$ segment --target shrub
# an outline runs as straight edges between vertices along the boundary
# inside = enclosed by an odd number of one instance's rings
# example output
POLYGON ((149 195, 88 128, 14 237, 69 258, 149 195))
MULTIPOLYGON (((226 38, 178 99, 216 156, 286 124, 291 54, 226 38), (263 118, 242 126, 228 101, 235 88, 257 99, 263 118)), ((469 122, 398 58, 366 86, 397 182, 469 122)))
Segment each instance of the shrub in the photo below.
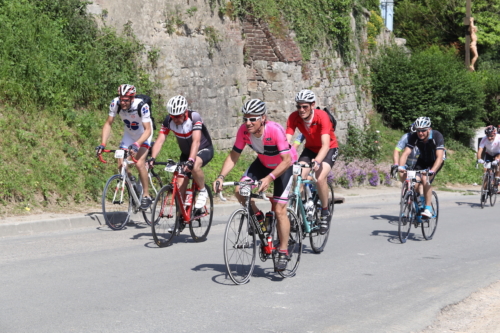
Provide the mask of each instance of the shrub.
POLYGON ((430 117, 434 128, 440 131, 447 138, 453 138, 468 143, 474 129, 482 125, 481 120, 484 114, 484 106, 485 96, 480 79, 476 74, 466 71, 461 61, 457 57, 453 49, 445 49, 433 47, 423 51, 418 51, 410 56, 400 47, 391 47, 386 49, 372 62, 372 81, 374 100, 378 111, 383 113, 385 120, 396 128, 407 128, 417 117, 424 116, 430 117))
POLYGON ((368 128, 363 130, 349 123, 348 127, 346 143, 339 145, 340 154, 344 160, 349 162, 355 159, 368 159, 378 161, 380 157, 379 134, 375 131, 368 128))

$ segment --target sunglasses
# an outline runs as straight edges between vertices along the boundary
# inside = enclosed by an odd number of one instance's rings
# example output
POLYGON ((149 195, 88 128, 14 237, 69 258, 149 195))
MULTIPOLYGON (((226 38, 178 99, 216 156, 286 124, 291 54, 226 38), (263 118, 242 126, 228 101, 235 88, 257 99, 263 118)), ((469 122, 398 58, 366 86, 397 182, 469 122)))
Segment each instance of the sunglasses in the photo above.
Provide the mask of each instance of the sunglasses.
POLYGON ((170 115, 170 117, 174 119, 178 119, 184 116, 184 114, 179 114, 181 115, 170 115))
POLYGON ((310 105, 296 105, 296 109, 298 110, 302 109, 306 110, 309 106, 310 105))
POLYGON ((423 133, 428 131, 428 129, 417 129, 416 131, 419 133, 423 133))
POLYGON ((246 118, 248 117, 243 117, 243 121, 245 124, 248 120, 249 121, 253 123, 262 118, 262 116, 258 116, 260 117, 252 117, 246 118))
POLYGON ((126 103, 130 102, 130 99, 128 98, 120 98, 120 102, 125 102, 126 103))

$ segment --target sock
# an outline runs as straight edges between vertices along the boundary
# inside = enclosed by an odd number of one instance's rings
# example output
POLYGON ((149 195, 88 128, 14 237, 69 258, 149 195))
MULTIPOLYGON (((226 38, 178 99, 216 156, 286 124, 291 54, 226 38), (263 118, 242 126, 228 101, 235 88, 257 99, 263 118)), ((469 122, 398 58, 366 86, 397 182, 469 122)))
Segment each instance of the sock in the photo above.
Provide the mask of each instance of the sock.
POLYGON ((277 252, 281 253, 285 253, 284 254, 288 255, 288 250, 281 250, 281 249, 277 252))
POLYGON ((204 189, 200 189, 199 192, 206 192, 206 188, 202 188, 204 189))
POLYGON ((425 210, 426 209, 430 211, 432 211, 432 207, 430 206, 425 206, 425 210))
POLYGON ((328 207, 324 208, 322 208, 321 215, 324 216, 329 214, 328 207))

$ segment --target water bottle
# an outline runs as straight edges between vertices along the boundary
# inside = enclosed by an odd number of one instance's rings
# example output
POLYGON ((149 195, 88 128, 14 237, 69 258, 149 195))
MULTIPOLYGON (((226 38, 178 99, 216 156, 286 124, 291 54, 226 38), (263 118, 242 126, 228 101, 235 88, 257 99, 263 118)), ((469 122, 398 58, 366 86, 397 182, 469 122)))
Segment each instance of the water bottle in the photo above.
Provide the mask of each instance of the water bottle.
POLYGON ((186 206, 190 206, 192 204, 193 194, 192 190, 188 189, 187 191, 186 189, 186 197, 185 202, 186 206))
POLYGON ((260 223, 260 226, 262 230, 262 232, 266 232, 266 231, 270 230, 274 220, 274 212, 272 211, 270 211, 266 213, 265 220, 260 223))

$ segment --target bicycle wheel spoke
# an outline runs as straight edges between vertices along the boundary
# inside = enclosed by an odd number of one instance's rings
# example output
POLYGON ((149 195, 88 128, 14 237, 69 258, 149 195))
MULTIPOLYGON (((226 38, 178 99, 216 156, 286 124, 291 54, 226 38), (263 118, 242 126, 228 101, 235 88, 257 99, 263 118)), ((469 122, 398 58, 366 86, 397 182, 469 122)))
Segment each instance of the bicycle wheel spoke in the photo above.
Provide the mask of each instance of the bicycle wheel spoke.
POLYGON ((412 194, 411 192, 407 192, 402 200, 400 204, 400 214, 398 224, 398 235, 401 243, 405 243, 409 236, 412 224, 416 216, 412 194))
MULTIPOLYGON (((213 196, 210 187, 205 184, 205 188, 208 193, 208 197, 205 206, 202 208, 197 209, 193 206, 192 211, 192 219, 189 225, 191 235, 194 241, 197 242, 205 241, 210 230, 212 222, 213 216, 213 196)), ((196 202, 199 193, 198 190, 193 198, 193 205, 196 202)))
POLYGON ((423 235, 426 240, 431 240, 433 237, 435 233, 437 226, 439 214, 439 203, 437 195, 433 190, 432 193, 432 198, 431 205, 433 213, 433 216, 427 220, 423 220, 422 227, 422 231, 423 235))
POLYGON ((302 251, 302 233, 300 223, 298 218, 292 209, 288 208, 287 213, 290 223, 290 232, 289 236, 288 245, 289 260, 286 269, 278 272, 281 276, 286 278, 291 277, 295 275, 299 265, 302 251))
POLYGON ((310 221, 311 230, 309 234, 310 242, 312 250, 316 253, 321 253, 324 249, 328 240, 331 224, 332 219, 330 218, 328 222, 328 228, 326 232, 322 233, 321 234, 320 229, 321 207, 319 197, 315 203, 316 210, 313 217, 313 221, 310 221))
POLYGON ((165 247, 170 245, 178 230, 178 206, 177 201, 174 196, 172 185, 165 185, 159 192, 152 206, 152 217, 155 221, 152 225, 152 233, 155 243, 160 247, 165 247))
POLYGON ((104 219, 106 223, 111 229, 116 230, 123 229, 130 219, 132 206, 131 203, 131 198, 129 194, 129 189, 127 183, 123 181, 121 175, 113 175, 107 182, 104 189, 102 197, 102 206, 104 219))
MULTIPOLYGON (((158 194, 161 188, 163 187, 161 179, 158 175, 154 175, 150 172, 148 175, 149 179, 149 186, 150 184, 149 192, 152 198, 155 198, 158 194)), ((153 210, 153 205, 151 205, 150 208, 145 211, 142 211, 143 217, 146 223, 150 226, 152 225, 151 221, 153 210)))
POLYGON ((248 230, 248 216, 245 209, 239 209, 232 214, 226 226, 224 238, 224 259, 228 275, 235 284, 244 284, 249 280, 254 268, 256 253, 256 249, 255 234, 249 235, 248 230))

